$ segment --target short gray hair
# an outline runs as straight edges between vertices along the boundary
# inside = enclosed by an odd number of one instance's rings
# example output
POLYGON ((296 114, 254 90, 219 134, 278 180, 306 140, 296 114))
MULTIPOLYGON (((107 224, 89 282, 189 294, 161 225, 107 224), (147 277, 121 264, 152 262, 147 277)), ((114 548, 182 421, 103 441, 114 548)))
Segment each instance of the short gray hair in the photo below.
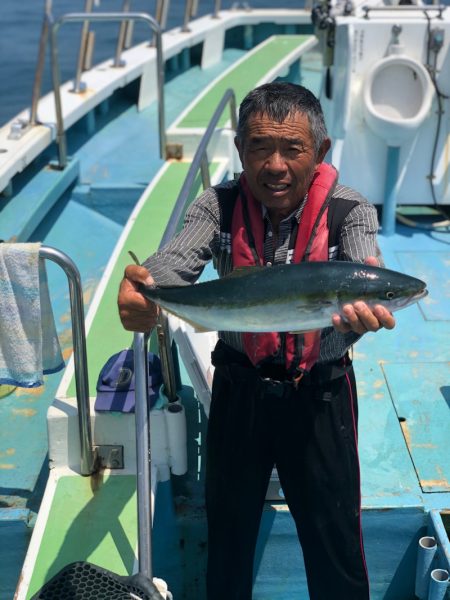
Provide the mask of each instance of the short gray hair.
POLYGON ((240 144, 244 145, 248 119, 255 114, 261 115, 265 114, 271 119, 281 123, 290 115, 297 113, 305 114, 308 118, 310 129, 314 142, 315 151, 317 156, 324 141, 328 136, 321 104, 311 91, 300 85, 287 82, 272 82, 260 86, 250 91, 240 104, 238 124, 236 134, 240 144))

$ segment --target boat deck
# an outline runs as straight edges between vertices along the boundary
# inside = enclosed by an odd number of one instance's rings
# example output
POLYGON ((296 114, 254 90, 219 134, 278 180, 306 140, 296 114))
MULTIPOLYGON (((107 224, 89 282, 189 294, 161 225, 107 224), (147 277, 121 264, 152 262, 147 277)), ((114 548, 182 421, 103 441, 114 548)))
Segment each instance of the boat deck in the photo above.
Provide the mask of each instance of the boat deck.
POLYGON ((450 254, 448 248, 448 234, 422 232, 397 224, 397 234, 391 237, 379 237, 387 267, 413 274, 427 282, 429 295, 418 304, 396 314, 397 326, 393 332, 385 331, 365 336, 355 347, 355 360, 359 381, 361 420, 361 454, 363 462, 363 503, 372 506, 381 501, 394 506, 418 503, 426 507, 450 507, 450 463, 448 459, 450 432, 450 365, 450 305, 448 301, 448 286, 450 279, 450 254), (369 467, 373 460, 377 468, 372 474, 369 467))
MULTIPOLYGON (((448 439, 450 430, 449 393, 449 316, 439 302, 450 278, 444 276, 450 264, 445 235, 422 233, 399 226, 396 234, 388 238, 380 237, 380 242, 388 267, 406 270, 426 279, 430 293, 427 300, 398 313, 396 330, 367 335, 355 346, 354 355, 360 402, 359 434, 362 481, 363 526, 368 566, 371 576, 372 598, 399 600, 413 598, 414 584, 413 577, 417 540, 427 529, 426 511, 437 509, 445 513, 450 505, 448 439), (420 265, 425 255, 426 271, 420 265)), ((127 517, 134 494, 134 482, 131 476, 106 477, 93 494, 88 480, 77 477, 64 477, 57 482, 55 501, 42 542, 45 552, 40 554, 34 578, 49 578, 62 564, 78 559, 87 560, 111 569, 110 557, 116 547, 123 547, 122 557, 112 565, 121 574, 131 573, 136 539, 135 522, 127 517), (84 529, 84 542, 80 549, 72 541, 71 524, 84 519, 97 524, 84 529), (63 512, 56 497, 66 493, 81 499, 63 512), (119 485, 121 493, 107 494, 113 485, 119 485), (91 501, 85 504, 83 494, 90 494, 91 501)), ((181 368, 184 386, 182 394, 189 420, 190 473, 173 481, 159 484, 155 512, 154 537, 155 574, 166 579, 174 592, 184 589, 186 598, 193 598, 185 589, 195 589, 195 598, 203 597, 201 573, 204 567, 206 532, 201 492, 203 472, 203 446, 206 418, 194 396, 185 371, 181 368), (176 510, 172 513, 167 504, 173 493, 176 510)), ((300 590, 306 591, 306 583, 293 522, 285 503, 267 502, 259 537, 254 599, 297 598, 300 590)))
MULTIPOLYGON (((398 226, 394 236, 379 238, 387 267, 413 274, 428 282, 430 294, 426 300, 399 313, 396 331, 366 335, 355 347, 354 356, 360 401, 359 429, 364 533, 373 600, 411 600, 414 590, 413 578, 417 541, 429 526, 428 510, 450 511, 448 444, 450 431, 448 282, 450 262, 447 234, 429 233, 398 226)), ((130 262, 127 250, 133 250, 141 260, 157 248, 190 161, 168 162, 162 170, 156 147, 156 111, 153 105, 139 114, 134 107, 124 111, 88 142, 74 136, 73 161, 79 160, 79 178, 63 204, 54 207, 67 220, 50 219, 30 237, 65 250, 79 266, 87 293, 86 306, 91 302, 88 338, 90 395, 94 397, 98 372, 108 357, 131 344, 131 335, 120 327, 116 305, 117 288, 125 265, 130 262), (100 228, 109 232, 101 252, 94 261, 79 243, 80 226, 70 225, 95 203, 98 219, 90 222, 92 238, 100 228), (115 199, 128 198, 128 212, 108 221, 112 188, 117 190, 115 199), (145 191, 133 218, 122 228, 135 199, 145 191), (150 121, 151 134, 137 135, 150 121), (120 236, 120 245, 112 251, 120 236), (106 274, 99 287, 101 273, 106 274)), ((40 550, 35 567, 23 570, 31 582, 27 599, 63 565, 74 560, 87 560, 125 575, 135 569, 136 539, 134 477, 128 473, 86 478, 54 469, 50 477, 45 500, 46 511, 37 522, 40 550)), ((204 599, 204 571, 206 551, 206 528, 202 493, 206 416, 193 391, 191 382, 181 362, 182 396, 188 419, 188 474, 159 484, 156 499, 154 529, 154 572, 166 580, 176 599, 204 599)), ((17 427, 2 431, 0 485, 5 505, 0 526, 6 532, 18 519, 12 508, 20 508, 22 523, 30 519, 30 496, 37 492, 36 486, 46 452, 45 416, 60 379, 53 377, 42 396, 13 394, 0 402, 0 414, 6 423, 16 419, 17 427), (19 440, 34 439, 26 448, 19 440)), ((284 502, 266 502, 256 558, 254 600, 307 598, 305 576, 293 522, 284 502)), ((206 126, 199 118, 213 113, 218 97, 200 92, 243 56, 244 50, 227 50, 221 62, 204 70, 196 67, 175 75, 166 83, 168 116, 177 129, 206 126), (176 118, 195 97, 199 100, 186 113, 186 122, 176 118)), ((302 70, 290 71, 317 94, 320 89, 320 72, 315 61, 302 61, 302 70)), ((67 299, 62 291, 57 312, 62 332, 67 326, 67 299)), ((240 87, 240 97, 250 83, 244 69, 235 85, 227 79, 225 86, 240 87)), ((0 599, 9 600, 15 580, 9 565, 6 595, 0 599)), ((224 165, 216 162, 212 174, 219 180, 224 176, 224 165)), ((128 425, 131 415, 117 415, 117 419, 128 425)), ((69 383, 67 397, 74 396, 74 382, 69 383)), ((64 289, 59 275, 55 275, 56 288, 64 289)), ((0 576, 3 580, 4 562, 0 561, 0 576)), ((290 65, 284 63, 282 71, 287 74, 290 65)), ((255 81, 260 81, 260 73, 254 71, 255 81)))

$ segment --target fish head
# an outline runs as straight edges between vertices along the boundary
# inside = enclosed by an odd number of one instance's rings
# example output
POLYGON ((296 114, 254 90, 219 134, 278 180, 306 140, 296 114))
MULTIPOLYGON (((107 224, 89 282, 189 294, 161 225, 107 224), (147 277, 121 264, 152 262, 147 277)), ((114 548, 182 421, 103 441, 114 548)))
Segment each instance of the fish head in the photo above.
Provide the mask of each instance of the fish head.
POLYGON ((374 267, 370 268, 364 267, 365 277, 365 288, 363 300, 371 306, 378 304, 385 306, 391 313, 404 308, 416 302, 425 297, 428 293, 425 282, 419 279, 403 273, 382 268, 374 267))

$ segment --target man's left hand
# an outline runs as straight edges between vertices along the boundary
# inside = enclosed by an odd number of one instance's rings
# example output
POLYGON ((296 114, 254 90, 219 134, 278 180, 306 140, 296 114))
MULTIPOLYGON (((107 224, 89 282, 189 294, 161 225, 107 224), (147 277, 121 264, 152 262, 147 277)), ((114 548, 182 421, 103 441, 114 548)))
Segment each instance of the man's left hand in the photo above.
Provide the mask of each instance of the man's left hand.
MULTIPOLYGON (((336 330, 341 333, 346 333, 352 331, 360 335, 369 331, 374 332, 382 328, 393 329, 395 325, 395 320, 392 314, 382 305, 376 305, 372 308, 362 301, 357 301, 353 304, 348 304, 344 305, 342 310, 344 317, 336 314, 332 316, 332 323, 336 330)), ((379 260, 375 257, 368 257, 364 263, 373 266, 380 266, 379 260)))

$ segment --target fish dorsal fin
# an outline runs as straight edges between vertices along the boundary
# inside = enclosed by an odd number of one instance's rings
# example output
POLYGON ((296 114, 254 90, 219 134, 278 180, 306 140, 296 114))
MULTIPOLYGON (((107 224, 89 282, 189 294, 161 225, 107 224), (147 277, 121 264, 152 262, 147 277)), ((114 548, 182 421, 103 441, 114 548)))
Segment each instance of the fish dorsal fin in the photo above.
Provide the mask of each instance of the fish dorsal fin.
POLYGON ((228 274, 221 278, 224 279, 237 278, 257 272, 267 268, 268 267, 256 266, 245 266, 241 267, 236 268, 228 274))

